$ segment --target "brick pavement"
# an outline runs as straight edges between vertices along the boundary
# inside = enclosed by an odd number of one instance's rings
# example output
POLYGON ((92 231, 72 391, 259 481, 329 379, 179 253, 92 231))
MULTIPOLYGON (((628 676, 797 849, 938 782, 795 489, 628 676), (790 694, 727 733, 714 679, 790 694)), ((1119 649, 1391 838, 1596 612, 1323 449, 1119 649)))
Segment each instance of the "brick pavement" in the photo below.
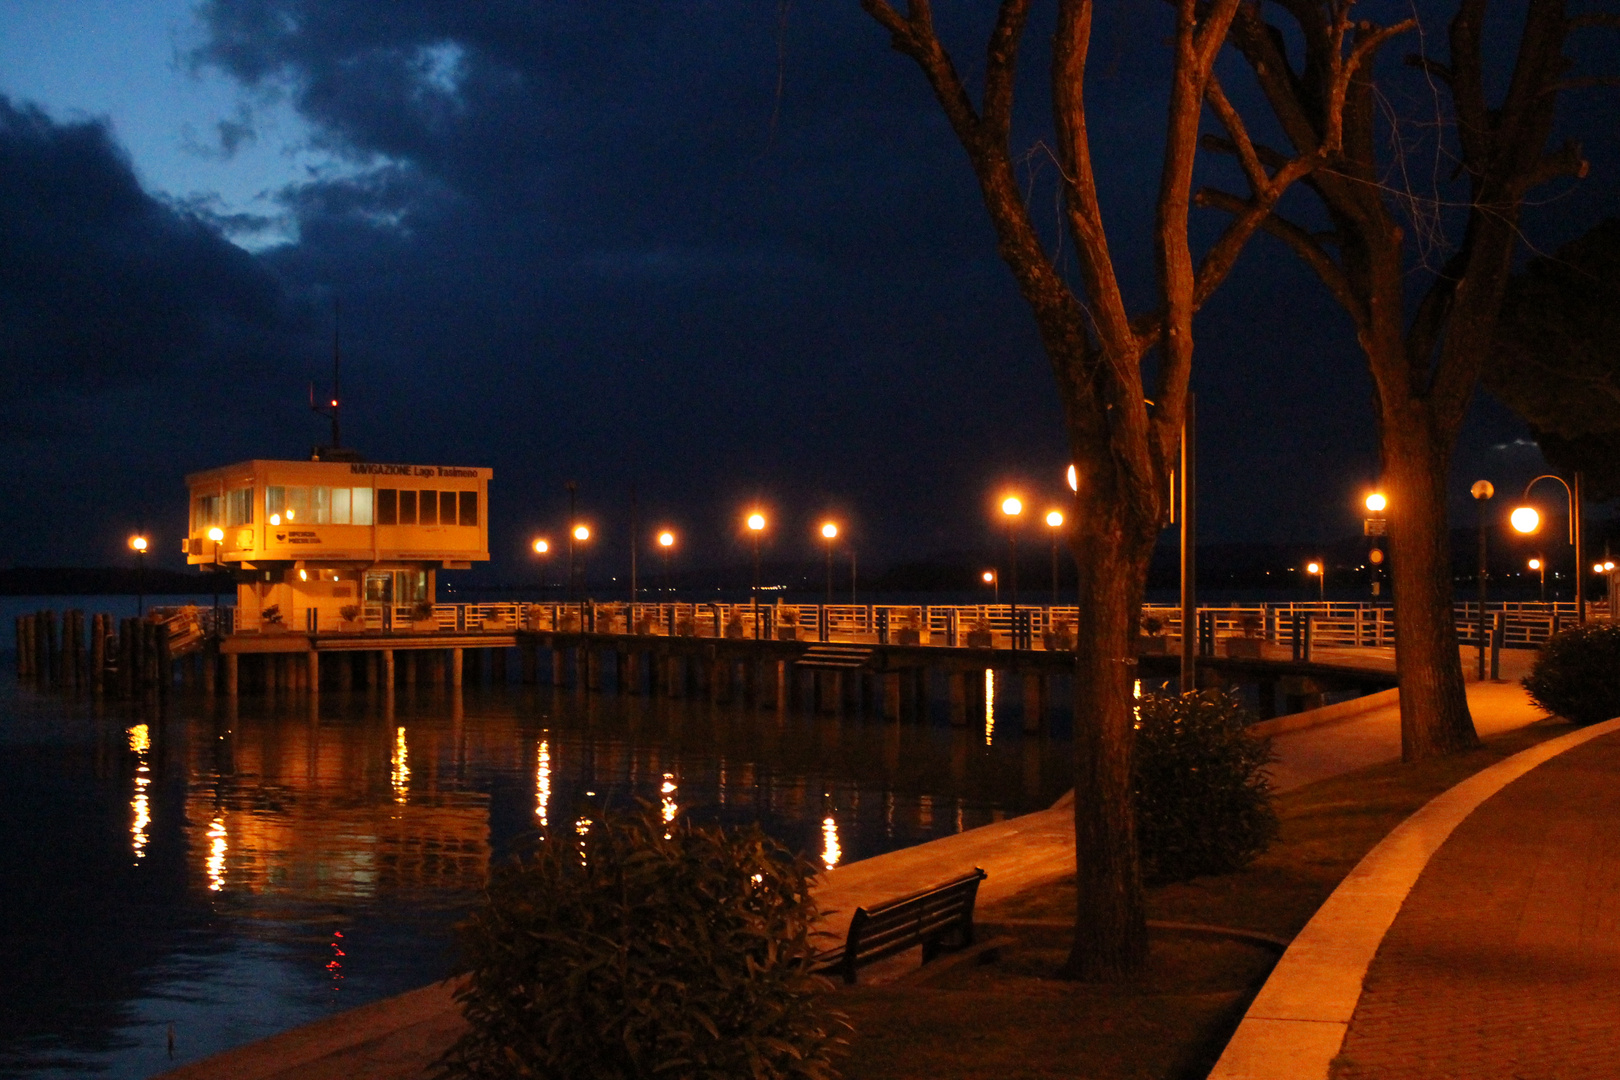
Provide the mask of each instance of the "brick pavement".
POLYGON ((1504 788, 1458 826, 1418 879, 1371 963, 1333 1075, 1340 1080, 1441 1080, 1569 1080, 1620 1077, 1620 735, 1611 733, 1561 754, 1504 788))

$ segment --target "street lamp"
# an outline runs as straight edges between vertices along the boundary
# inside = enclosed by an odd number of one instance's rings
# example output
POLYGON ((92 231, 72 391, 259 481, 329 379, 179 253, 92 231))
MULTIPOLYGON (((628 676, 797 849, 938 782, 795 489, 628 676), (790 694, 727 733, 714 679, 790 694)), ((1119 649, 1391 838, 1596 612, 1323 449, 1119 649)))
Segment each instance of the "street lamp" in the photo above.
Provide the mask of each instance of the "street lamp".
MULTIPOLYGON (((219 603, 218 574, 221 561, 221 546, 224 535, 223 530, 217 526, 210 529, 207 535, 214 545, 214 554, 215 570, 212 576, 214 585, 213 602, 213 617, 216 636, 219 631, 219 603)), ((140 542, 139 550, 144 556, 145 542, 141 538, 137 538, 140 542)))
MULTIPOLYGON (((1544 474, 1533 479, 1526 486, 1522 499, 1527 500, 1534 485, 1542 480, 1555 480, 1566 489, 1569 541, 1574 551, 1577 622, 1584 625, 1586 614, 1584 576, 1580 569, 1584 561, 1582 547, 1581 475, 1577 472, 1573 476, 1572 484, 1553 474, 1544 474)), ((1510 521, 1515 530, 1523 534, 1531 534, 1539 529, 1541 521, 1540 513, 1533 506, 1521 505, 1511 513, 1510 521)))
POLYGON ((532 544, 533 549, 540 562, 539 589, 542 600, 546 586, 545 577, 545 568, 549 553, 549 541, 544 538, 536 538, 532 544))
MULTIPOLYGON (((676 540, 675 534, 668 530, 661 531, 657 538, 662 558, 664 582, 664 591, 670 594, 670 560, 671 552, 676 540)), ((673 596, 669 597, 673 603, 673 596)))
POLYGON ((1486 662, 1485 632, 1488 562, 1485 505, 1494 495, 1494 485, 1486 480, 1478 480, 1471 486, 1470 493, 1475 500, 1478 508, 1477 522, 1479 557, 1478 580, 1477 657, 1477 680, 1483 682, 1485 678, 1486 662))
POLYGON ((766 519, 762 514, 755 512, 748 516, 746 523, 752 537, 753 553, 753 594, 752 599, 755 639, 759 638, 758 594, 760 575, 760 536, 766 525, 766 519))
POLYGON ((983 571, 982 578, 984 583, 991 586, 994 591, 994 602, 999 604, 999 576, 994 569, 983 571))
POLYGON ((588 589, 587 576, 584 566, 584 553, 580 550, 577 565, 575 555, 577 548, 591 538, 591 529, 583 523, 575 525, 571 533, 570 552, 570 595, 576 590, 575 577, 578 579, 577 591, 582 595, 588 589))
POLYGON ((1533 571, 1538 572, 1540 581, 1540 595, 1542 604, 1546 602, 1546 567, 1543 559, 1536 557, 1528 560, 1528 568, 1533 571))
POLYGON ((148 547, 148 540, 144 535, 136 534, 129 539, 129 545, 137 554, 138 616, 144 616, 144 570, 145 558, 148 547))
POLYGON ((838 525, 829 521, 822 525, 820 531, 822 536, 826 541, 826 576, 827 604, 833 604, 833 544, 839 533, 838 525))
POLYGON ((1317 577, 1319 584, 1319 598, 1325 604, 1325 566, 1322 562, 1312 561, 1307 564, 1306 570, 1308 574, 1317 577))
POLYGON ((1386 509, 1388 504, 1386 496, 1379 492, 1375 492, 1368 495, 1365 500, 1366 509, 1371 513, 1376 514, 1382 514, 1386 509))
POLYGON ((1012 645, 1016 649, 1019 638, 1018 630, 1017 579, 1016 525, 1024 507, 1021 500, 1016 497, 1008 496, 1001 505, 1001 509, 1007 521, 1009 546, 1010 586, 1010 614, 1013 638, 1012 645))
POLYGON ((1059 531, 1064 523, 1063 515, 1058 510, 1052 510, 1046 516, 1045 521, 1051 529, 1052 602, 1054 608, 1058 605, 1059 597, 1058 570, 1058 545, 1059 531))

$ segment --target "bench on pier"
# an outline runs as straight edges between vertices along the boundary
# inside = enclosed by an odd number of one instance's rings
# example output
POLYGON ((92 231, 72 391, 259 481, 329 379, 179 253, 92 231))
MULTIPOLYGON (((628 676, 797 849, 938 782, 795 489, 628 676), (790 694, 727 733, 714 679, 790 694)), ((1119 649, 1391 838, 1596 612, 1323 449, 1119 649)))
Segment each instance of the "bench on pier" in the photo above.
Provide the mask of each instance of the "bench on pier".
POLYGON ((988 875, 977 867, 972 872, 912 894, 855 911, 844 946, 822 952, 818 957, 820 971, 840 974, 847 985, 857 982, 857 968, 921 945, 924 965, 945 949, 963 949, 974 944, 973 915, 978 885, 988 875))

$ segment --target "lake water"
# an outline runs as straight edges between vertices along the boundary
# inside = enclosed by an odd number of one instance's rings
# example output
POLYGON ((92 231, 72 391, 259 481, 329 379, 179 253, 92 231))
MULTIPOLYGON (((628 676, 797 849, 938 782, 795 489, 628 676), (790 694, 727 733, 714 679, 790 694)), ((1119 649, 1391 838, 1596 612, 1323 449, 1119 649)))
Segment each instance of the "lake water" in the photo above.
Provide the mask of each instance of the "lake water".
POLYGON ((490 864, 546 828, 645 800, 704 822, 754 823, 824 865, 852 861, 1046 806, 1069 786, 1070 750, 1065 738, 1021 736, 1016 723, 953 729, 939 716, 929 724, 555 691, 510 685, 399 694, 392 709, 365 694, 322 694, 317 712, 304 700, 242 698, 236 707, 177 692, 164 711, 19 686, 11 671, 11 615, 44 606, 132 614, 127 599, 0 603, 7 666, 0 676, 0 850, 5 852, 0 925, 0 1077, 140 1077, 446 976, 455 960, 449 929, 476 899, 490 864))

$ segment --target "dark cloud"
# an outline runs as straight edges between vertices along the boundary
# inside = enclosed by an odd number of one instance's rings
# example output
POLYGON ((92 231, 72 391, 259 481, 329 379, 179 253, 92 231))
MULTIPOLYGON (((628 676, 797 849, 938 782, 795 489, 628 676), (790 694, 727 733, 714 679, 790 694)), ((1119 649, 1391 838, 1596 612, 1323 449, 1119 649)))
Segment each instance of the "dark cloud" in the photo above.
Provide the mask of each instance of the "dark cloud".
MULTIPOLYGON (((809 524, 829 509, 846 515, 873 556, 915 556, 992 544, 987 496, 1009 481, 1056 498, 1066 457, 1055 393, 1028 313, 999 260, 971 173, 921 76, 853 2, 785 5, 739 0, 445 4, 436 0, 210 0, 199 9, 206 41, 189 62, 228 73, 251 102, 289 101, 332 162, 278 194, 287 221, 229 214, 205 196, 165 205, 143 195, 99 125, 53 127, 37 114, 12 110, 42 143, 83 141, 135 220, 164 242, 150 245, 89 212, 58 214, 69 245, 39 248, 45 266, 70 247, 86 281, 125 266, 164 302, 138 305, 163 327, 113 334, 132 360, 67 375, 29 346, 40 375, 76 385, 140 370, 177 372, 129 423, 164 434, 143 464, 163 479, 152 517, 180 517, 174 482, 182 472, 243 456, 299 456, 323 431, 302 404, 306 380, 325 377, 333 296, 343 299, 349 440, 377 459, 455 461, 496 467, 495 552, 513 574, 530 530, 557 526, 570 478, 605 539, 600 559, 617 565, 632 484, 645 520, 670 521, 695 538, 694 562, 734 556, 736 510, 759 498, 780 514, 779 552, 814 554, 809 524), (262 238, 290 223, 296 240, 247 256, 222 237, 262 238)), ((1326 536, 1354 527, 1355 490, 1377 473, 1368 386, 1347 321, 1287 251, 1262 238, 1199 323, 1204 527, 1219 539, 1326 536)), ((1112 244, 1128 288, 1139 298, 1153 273, 1148 239, 1162 111, 1164 5, 1139 0, 1100 14, 1091 117, 1112 244)), ((1028 31, 1017 136, 1036 220, 1057 237, 1042 95, 1047 27, 1028 31)), ((937 4, 968 80, 979 78, 987 7, 937 4)), ((45 309, 67 329, 98 326, 61 290, 45 309)), ((252 137, 251 110, 215 132, 220 154, 252 137)), ((1497 415, 1481 430, 1507 442, 1513 424, 1497 415)), ((106 443, 75 449, 76 461, 106 460, 106 443)), ((1245 103, 1241 70, 1232 71, 1228 90, 1245 103)), ((45 173, 86 174, 64 157, 45 173)), ((86 405, 81 422, 114 415, 86 405)))

